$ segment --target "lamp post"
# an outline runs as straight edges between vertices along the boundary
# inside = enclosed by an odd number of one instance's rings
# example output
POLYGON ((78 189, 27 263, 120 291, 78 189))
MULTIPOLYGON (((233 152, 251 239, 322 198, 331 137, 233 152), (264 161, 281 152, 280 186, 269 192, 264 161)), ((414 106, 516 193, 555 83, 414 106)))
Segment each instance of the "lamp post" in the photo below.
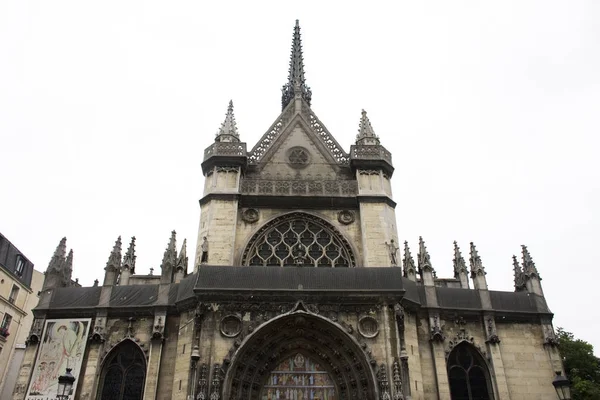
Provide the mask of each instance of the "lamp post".
POLYGON ((73 384, 76 379, 71 373, 72 368, 66 368, 66 374, 59 376, 58 381, 58 387, 57 400, 67 400, 72 390, 73 384))
POLYGON ((556 376, 552 383, 555 389, 560 400, 571 400, 571 393, 569 380, 564 376, 562 375, 561 371, 556 371, 556 376))

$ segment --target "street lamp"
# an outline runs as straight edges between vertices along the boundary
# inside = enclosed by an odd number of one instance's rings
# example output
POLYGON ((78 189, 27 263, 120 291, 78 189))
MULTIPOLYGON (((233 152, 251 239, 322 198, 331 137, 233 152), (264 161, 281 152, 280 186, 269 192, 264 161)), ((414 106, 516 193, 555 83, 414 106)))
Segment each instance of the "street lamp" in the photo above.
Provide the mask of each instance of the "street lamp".
POLYGON ((58 381, 58 387, 57 400, 67 400, 71 392, 74 382, 76 378, 71 374, 71 368, 66 368, 66 374, 59 376, 58 381))
POLYGON ((563 377, 561 371, 556 371, 556 376, 552 383, 555 389, 560 400, 571 400, 571 393, 569 380, 564 376, 563 377))

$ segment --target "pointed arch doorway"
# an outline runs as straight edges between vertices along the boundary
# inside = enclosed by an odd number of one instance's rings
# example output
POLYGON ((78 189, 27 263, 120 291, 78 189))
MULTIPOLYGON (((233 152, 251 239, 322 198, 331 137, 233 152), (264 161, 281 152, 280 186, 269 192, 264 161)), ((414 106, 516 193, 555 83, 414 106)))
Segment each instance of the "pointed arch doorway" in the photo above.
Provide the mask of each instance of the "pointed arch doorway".
POLYGON ((373 368, 359 344, 338 326, 322 317, 301 310, 275 318, 247 337, 233 357, 225 375, 223 398, 233 400, 292 400, 302 399, 323 400, 345 400, 350 399, 373 400, 377 399, 377 388, 373 368))

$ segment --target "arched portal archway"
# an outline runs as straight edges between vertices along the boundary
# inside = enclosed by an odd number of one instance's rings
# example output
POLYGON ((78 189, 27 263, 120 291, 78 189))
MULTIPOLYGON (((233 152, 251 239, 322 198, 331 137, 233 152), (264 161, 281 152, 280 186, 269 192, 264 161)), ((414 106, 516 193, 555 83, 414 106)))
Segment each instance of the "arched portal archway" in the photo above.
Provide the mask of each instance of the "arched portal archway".
MULTIPOLYGON (((231 361, 225 377, 223 398, 234 400, 263 400, 265 393, 264 387, 269 385, 269 380, 280 365, 301 355, 304 360, 298 360, 298 371, 304 371, 303 375, 298 375, 295 379, 310 379, 311 368, 324 375, 319 384, 328 389, 327 393, 334 393, 336 400, 356 399, 373 400, 377 399, 377 389, 372 365, 358 343, 338 326, 322 317, 303 311, 297 311, 292 313, 279 317, 263 326, 245 339, 231 361), (301 370, 302 362, 307 369, 301 370)), ((310 382, 301 386, 311 386, 310 382)))
POLYGON ((145 357, 139 346, 129 339, 126 339, 112 349, 103 362, 97 396, 96 398, 100 400, 141 400, 143 396, 144 385, 146 373, 146 362, 145 357))
POLYGON ((449 382, 451 395, 452 400, 493 400, 493 394, 489 370, 485 361, 481 355, 474 346, 466 342, 461 342, 450 353, 447 361, 449 382))

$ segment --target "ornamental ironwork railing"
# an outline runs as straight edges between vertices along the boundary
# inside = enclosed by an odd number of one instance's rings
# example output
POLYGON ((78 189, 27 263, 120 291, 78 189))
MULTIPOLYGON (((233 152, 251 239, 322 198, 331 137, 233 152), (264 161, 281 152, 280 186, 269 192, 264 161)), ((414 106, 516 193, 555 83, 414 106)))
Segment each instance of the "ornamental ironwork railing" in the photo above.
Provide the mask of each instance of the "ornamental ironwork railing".
POLYGON ((247 156, 246 143, 238 142, 214 142, 212 145, 205 149, 204 154, 204 160, 205 160, 212 156, 247 156))
POLYGON ((330 196, 354 196, 358 194, 358 189, 357 182, 353 180, 274 180, 252 179, 242 179, 241 184, 241 194, 273 195, 317 196, 319 195, 330 196))
POLYGON ((384 160, 391 164, 392 164, 392 156, 390 152, 386 150, 383 146, 379 145, 351 145, 350 159, 375 160, 384 160))

